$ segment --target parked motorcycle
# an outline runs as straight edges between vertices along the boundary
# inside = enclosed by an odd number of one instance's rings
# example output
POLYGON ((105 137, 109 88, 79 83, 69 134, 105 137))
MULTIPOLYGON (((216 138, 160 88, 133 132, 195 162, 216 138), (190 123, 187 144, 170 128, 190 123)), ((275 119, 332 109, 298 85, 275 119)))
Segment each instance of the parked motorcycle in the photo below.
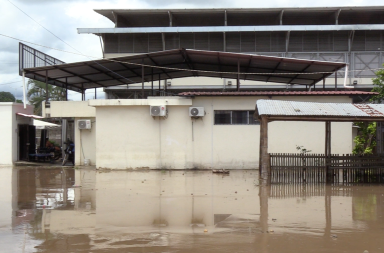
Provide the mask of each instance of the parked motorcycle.
POLYGON ((63 159, 62 166, 66 166, 65 165, 69 160, 74 166, 74 162, 75 148, 74 143, 70 140, 69 139, 63 144, 66 144, 66 147, 64 151, 65 153, 65 155, 63 159))

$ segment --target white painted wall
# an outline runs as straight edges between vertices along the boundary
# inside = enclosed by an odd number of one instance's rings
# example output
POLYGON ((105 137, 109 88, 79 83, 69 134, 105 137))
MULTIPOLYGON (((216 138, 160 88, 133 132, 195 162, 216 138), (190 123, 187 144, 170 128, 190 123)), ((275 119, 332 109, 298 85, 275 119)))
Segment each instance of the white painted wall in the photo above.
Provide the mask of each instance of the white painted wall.
MULTIPOLYGON (((164 119, 154 118, 149 115, 149 105, 134 105, 135 101, 120 106, 111 101, 109 105, 96 104, 96 117, 98 128, 96 134, 96 167, 121 169, 132 168, 146 168, 185 169, 198 168, 253 169, 258 168, 259 152, 259 135, 260 129, 258 125, 213 125, 214 110, 254 110, 256 100, 266 97, 198 97, 191 99, 193 106, 205 107, 206 114, 202 119, 192 120, 188 115, 189 105, 176 104, 167 106, 168 118, 164 119)), ((296 145, 303 146, 315 153, 324 153, 324 144, 325 122, 271 122, 269 126, 269 153, 282 153, 297 152, 296 145)), ((332 153, 350 153, 352 149, 352 123, 332 123, 332 153)), ((298 96, 296 97, 275 97, 271 99, 322 102, 352 102, 349 97, 298 96)), ((147 103, 152 103, 150 98, 147 103)))
POLYGON ((16 113, 33 114, 33 106, 27 105, 26 109, 24 109, 23 104, 18 103, 4 102, 0 102, 0 118, 2 121, 0 125, 0 138, 1 142, 0 149, 0 165, 11 165, 18 160, 18 124, 32 124, 32 119, 16 115, 16 113))
POLYGON ((75 165, 84 165, 84 159, 90 159, 91 165, 95 165, 96 159, 96 119, 93 117, 83 117, 81 118, 75 118, 75 130, 74 128, 75 134, 75 165), (78 120, 91 120, 91 129, 86 129, 78 130, 78 120))

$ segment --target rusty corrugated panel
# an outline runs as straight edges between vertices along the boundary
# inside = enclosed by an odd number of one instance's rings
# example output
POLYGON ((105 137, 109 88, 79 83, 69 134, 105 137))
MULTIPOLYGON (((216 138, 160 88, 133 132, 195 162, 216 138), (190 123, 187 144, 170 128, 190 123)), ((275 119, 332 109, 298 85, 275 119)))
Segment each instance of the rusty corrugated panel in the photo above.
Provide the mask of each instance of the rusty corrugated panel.
POLYGON ((375 105, 342 103, 320 103, 304 102, 290 101, 268 100, 259 100, 256 102, 257 106, 259 115, 264 115, 297 116, 330 116, 353 117, 383 117, 384 115, 381 111, 384 111, 384 104, 379 105, 375 105))
POLYGON ((384 116, 384 114, 377 110, 373 108, 370 105, 366 104, 354 104, 355 107, 363 111, 369 115, 370 116, 376 117, 380 117, 384 116))

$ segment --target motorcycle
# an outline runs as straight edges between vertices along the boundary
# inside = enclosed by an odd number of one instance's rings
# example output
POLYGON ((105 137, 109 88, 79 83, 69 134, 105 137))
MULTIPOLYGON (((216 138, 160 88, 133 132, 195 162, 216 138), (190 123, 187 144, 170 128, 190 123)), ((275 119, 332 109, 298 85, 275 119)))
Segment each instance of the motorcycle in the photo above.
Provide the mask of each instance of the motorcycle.
POLYGON ((69 139, 63 144, 66 144, 66 147, 64 151, 65 155, 63 159, 62 166, 66 166, 65 165, 69 160, 74 166, 74 162, 75 148, 74 143, 70 140, 69 139))

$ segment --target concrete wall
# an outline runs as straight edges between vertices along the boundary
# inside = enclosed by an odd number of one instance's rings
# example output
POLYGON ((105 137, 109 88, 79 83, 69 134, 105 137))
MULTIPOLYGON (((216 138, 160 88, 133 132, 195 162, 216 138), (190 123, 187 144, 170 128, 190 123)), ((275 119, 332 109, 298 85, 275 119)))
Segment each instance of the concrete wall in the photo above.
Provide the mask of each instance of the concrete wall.
MULTIPOLYGON (((254 169, 258 167, 259 153, 259 125, 213 125, 214 110, 254 110, 256 100, 267 97, 198 97, 191 99, 193 106, 205 107, 206 115, 200 119, 191 119, 188 115, 189 105, 181 105, 177 103, 167 106, 168 118, 154 118, 149 115, 149 106, 133 105, 118 105, 111 100, 109 105, 94 104, 96 108, 97 131, 96 146, 96 167, 114 168, 118 169, 147 167, 153 169, 157 168, 176 169, 206 168, 245 169, 254 169)), ((315 153, 324 153, 324 144, 325 122, 271 122, 269 126, 269 153, 278 153, 297 152, 296 145, 303 146, 315 153)), ((350 153, 352 149, 352 123, 332 123, 332 153, 350 153)), ((351 102, 350 97, 332 97, 316 96, 306 97, 299 96, 295 97, 275 97, 271 99, 302 101, 325 102, 351 102)), ((160 99, 158 106, 163 103, 160 99)), ((147 103, 152 101, 148 98, 147 103)))
POLYGON ((32 119, 21 116, 17 116, 16 113, 33 114, 33 106, 28 105, 24 110, 23 104, 17 103, 6 102, 2 102, 0 105, 0 118, 2 121, 0 125, 0 138, 1 142, 0 149, 0 165, 11 165, 18 160, 18 124, 32 124, 32 119))
POLYGON ((96 119, 93 117, 83 117, 81 118, 75 118, 75 125, 74 129, 75 141, 74 139, 75 145, 75 165, 84 165, 84 160, 89 158, 91 165, 94 165, 96 161, 96 119), (78 130, 78 120, 83 120, 85 119, 91 120, 91 129, 86 129, 78 130))
POLYGON ((43 102, 43 115, 44 117, 46 113, 50 113, 52 118, 53 117, 95 117, 95 113, 96 111, 94 107, 92 107, 88 106, 88 101, 51 101, 50 104, 50 108, 45 108, 45 104, 43 102))

